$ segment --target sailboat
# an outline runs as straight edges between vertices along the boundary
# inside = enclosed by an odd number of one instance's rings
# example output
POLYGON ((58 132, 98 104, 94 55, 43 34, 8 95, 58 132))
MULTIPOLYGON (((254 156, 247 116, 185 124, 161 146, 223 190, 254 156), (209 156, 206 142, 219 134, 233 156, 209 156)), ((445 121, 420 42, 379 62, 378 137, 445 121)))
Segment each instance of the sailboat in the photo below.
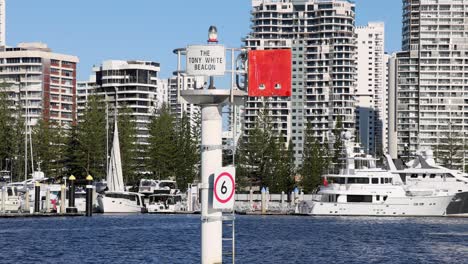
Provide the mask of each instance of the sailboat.
POLYGON ((113 141, 111 152, 111 156, 107 171, 107 183, 108 191, 98 196, 97 200, 98 204, 98 211, 105 213, 137 213, 146 212, 146 208, 144 202, 144 195, 137 193, 125 191, 125 186, 123 181, 122 162, 121 163, 119 136, 117 121, 117 117, 115 117, 115 121, 113 141))

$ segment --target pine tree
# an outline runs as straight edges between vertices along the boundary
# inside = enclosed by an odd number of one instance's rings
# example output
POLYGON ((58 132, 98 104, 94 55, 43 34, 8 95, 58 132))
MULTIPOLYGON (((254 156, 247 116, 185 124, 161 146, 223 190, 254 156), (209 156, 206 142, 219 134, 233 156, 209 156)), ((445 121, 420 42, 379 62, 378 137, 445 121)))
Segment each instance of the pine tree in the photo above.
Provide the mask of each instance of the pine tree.
POLYGON ((184 113, 181 119, 178 120, 176 127, 176 133, 175 137, 177 150, 176 159, 177 166, 175 168, 176 178, 179 188, 183 190, 191 183, 197 178, 198 172, 198 167, 200 159, 198 151, 197 136, 194 132, 194 130, 191 126, 190 121, 186 113, 184 113))
POLYGON ((332 131, 334 137, 332 162, 336 169, 337 168, 341 168, 344 166, 343 162, 344 152, 344 148, 343 135, 344 129, 343 127, 342 116, 338 116, 336 122, 335 127, 332 131))
POLYGON ((51 123, 46 120, 40 119, 36 125, 32 128, 33 155, 35 168, 40 167, 47 177, 54 178, 60 177, 64 168, 63 159, 64 144, 62 132, 57 124, 51 123))
POLYGON ((149 126, 149 141, 148 154, 149 158, 147 162, 147 169, 152 172, 156 179, 168 179, 176 176, 176 167, 179 165, 176 163, 177 147, 176 137, 175 134, 174 119, 165 105, 163 106, 160 111, 158 116, 153 117, 149 126))
POLYGON ((321 147, 320 143, 314 138, 312 130, 308 124, 307 126, 305 139, 303 161, 301 170, 302 182, 302 186, 307 194, 311 192, 321 183, 321 178, 327 167, 328 169, 327 150, 326 152, 327 147, 321 147))
POLYGON ((84 171, 79 175, 74 175, 84 178, 88 174, 92 175, 96 181, 105 178, 106 172, 106 160, 107 156, 106 151, 106 114, 104 110, 105 108, 104 102, 97 96, 89 96, 88 104, 84 112, 82 120, 78 125, 78 130, 77 137, 79 145, 79 149, 77 151, 78 155, 79 165, 84 171))
POLYGON ((293 188, 294 161, 292 149, 288 150, 285 143, 282 139, 281 135, 275 133, 271 127, 269 117, 269 110, 265 107, 258 115, 254 128, 248 131, 249 135, 242 140, 238 146, 236 156, 236 167, 239 180, 244 185, 269 187, 271 191, 286 191, 293 188))
POLYGON ((464 156, 463 153, 465 149, 463 142, 463 135, 461 132, 453 130, 452 126, 453 125, 449 124, 449 132, 445 133, 440 137, 438 147, 437 146, 436 158, 441 162, 442 166, 452 169, 458 169, 462 170, 463 164, 463 160, 464 156))
POLYGON ((0 92, 0 170, 9 169, 7 160, 12 160, 12 155, 14 151, 14 131, 14 126, 15 122, 11 106, 7 98, 7 93, 2 85, 0 92))
POLYGON ((77 135, 79 134, 77 125, 73 125, 69 131, 65 135, 64 140, 65 144, 64 153, 64 159, 65 169, 64 171, 65 175, 81 175, 85 174, 84 168, 81 164, 80 160, 80 156, 78 152, 80 148, 79 140, 77 135))
POLYGON ((292 142, 288 143, 288 148, 285 147, 285 143, 279 140, 275 140, 273 148, 273 158, 270 167, 272 168, 272 172, 269 175, 270 179, 267 185, 272 193, 281 193, 283 190, 286 194, 293 190, 295 182, 294 181, 295 170, 294 165, 294 157, 293 153, 292 142))
POLYGON ((20 109, 19 105, 14 105, 8 98, 10 93, 11 93, 9 84, 4 82, 0 84, 0 170, 10 170, 13 180, 24 180, 24 118, 19 114, 21 109, 20 109))

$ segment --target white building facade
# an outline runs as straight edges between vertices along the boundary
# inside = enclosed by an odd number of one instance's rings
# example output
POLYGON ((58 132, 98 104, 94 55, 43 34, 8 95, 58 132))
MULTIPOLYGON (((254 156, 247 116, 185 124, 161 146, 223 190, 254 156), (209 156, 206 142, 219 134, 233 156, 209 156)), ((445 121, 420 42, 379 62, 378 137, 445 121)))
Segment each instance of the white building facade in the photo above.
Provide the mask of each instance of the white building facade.
POLYGON ((374 155, 381 155, 386 152, 387 124, 387 82, 386 67, 384 49, 384 22, 371 22, 366 26, 361 26, 356 28, 357 40, 357 84, 355 92, 356 98, 356 128, 358 133, 359 141, 367 153, 374 155))
POLYGON ((117 103, 118 108, 126 108, 131 110, 130 114, 136 125, 137 135, 137 144, 144 145, 148 145, 149 131, 148 126, 152 117, 163 103, 167 101, 167 86, 159 78, 160 66, 158 62, 142 61, 131 61, 111 60, 103 62, 101 66, 92 68, 95 74, 95 84, 93 79, 87 82, 80 82, 80 109, 84 109, 84 98, 92 94, 106 98, 112 112, 113 105, 117 103))
POLYGON ((192 127, 194 127, 201 124, 201 110, 200 106, 190 104, 180 100, 178 92, 179 90, 193 89, 197 86, 203 85, 198 77, 188 76, 180 74, 182 75, 172 77, 167 80, 168 86, 168 106, 171 113, 178 119, 182 118, 183 115, 186 114, 190 121, 192 127))
POLYGON ((355 128, 355 105, 356 67, 355 6, 352 2, 344 0, 285 0, 281 1, 269 0, 252 0, 252 31, 245 39, 245 47, 252 49, 266 49, 291 48, 293 56, 292 75, 292 98, 277 97, 267 98, 249 98, 245 106, 244 130, 247 139, 249 130, 253 128, 259 114, 263 108, 267 110, 271 128, 278 136, 282 136, 285 142, 292 140, 296 167, 302 163, 306 127, 309 126, 315 139, 322 144, 333 141, 332 131, 340 119, 344 129, 354 134, 355 128))
POLYGON ((466 92, 468 88, 468 0, 451 0, 429 1, 403 0, 403 35, 402 52, 396 54, 394 66, 396 70, 395 79, 397 102, 396 108, 397 144, 397 153, 401 156, 413 155, 420 147, 431 147, 437 153, 445 143, 440 140, 449 137, 466 144, 466 131, 468 127, 468 96, 466 92))

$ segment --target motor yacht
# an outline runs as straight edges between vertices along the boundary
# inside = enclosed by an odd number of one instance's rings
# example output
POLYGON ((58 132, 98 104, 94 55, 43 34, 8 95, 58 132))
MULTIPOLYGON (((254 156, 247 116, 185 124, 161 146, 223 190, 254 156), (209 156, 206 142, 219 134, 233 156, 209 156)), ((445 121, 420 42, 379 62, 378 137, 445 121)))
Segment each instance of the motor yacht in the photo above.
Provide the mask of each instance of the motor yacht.
POLYGON ((446 210, 454 195, 445 190, 429 188, 413 190, 404 184, 399 175, 375 166, 375 159, 368 155, 354 153, 354 146, 351 140, 351 135, 347 132, 344 136, 345 153, 344 166, 337 172, 323 176, 324 183, 313 197, 313 201, 304 201, 299 204, 296 211, 301 214, 318 215, 390 216, 446 216, 446 210))
POLYGON ((138 192, 147 196, 154 194, 176 194, 181 192, 178 188, 176 181, 170 180, 160 180, 146 179, 142 179, 141 178, 138 192))
POLYGON ((171 213, 183 211, 186 211, 186 207, 182 204, 182 196, 179 194, 153 194, 148 197, 148 203, 147 205, 148 213, 171 213))
POLYGON ((4 212, 7 213, 15 213, 20 211, 21 209, 21 197, 16 187, 12 186, 5 186, 0 189, 0 213, 4 212), (5 201, 2 200, 5 199, 5 201))
MULTIPOLYGON (((390 169, 395 173, 399 175, 401 179, 408 189, 414 192, 422 192, 426 189, 435 189, 444 191, 455 196, 451 203, 448 206, 447 211, 447 215, 468 215, 468 174, 459 171, 446 168, 437 164, 434 159, 432 150, 428 149, 417 151, 414 159, 406 163, 400 169, 392 165, 390 169)), ((390 165, 391 163, 391 159, 388 155, 387 159, 390 165)))

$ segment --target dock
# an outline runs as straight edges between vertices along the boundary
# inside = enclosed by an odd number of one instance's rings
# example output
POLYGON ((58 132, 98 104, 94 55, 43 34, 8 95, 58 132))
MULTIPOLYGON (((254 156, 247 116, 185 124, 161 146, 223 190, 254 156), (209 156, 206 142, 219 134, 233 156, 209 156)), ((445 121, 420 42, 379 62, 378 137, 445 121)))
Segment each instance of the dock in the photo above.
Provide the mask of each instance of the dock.
POLYGON ((52 213, 39 213, 35 214, 23 213, 10 213, 6 214, 0 214, 0 219, 5 218, 44 218, 63 217, 76 217, 85 216, 85 214, 79 213, 66 213, 62 214, 52 213))

